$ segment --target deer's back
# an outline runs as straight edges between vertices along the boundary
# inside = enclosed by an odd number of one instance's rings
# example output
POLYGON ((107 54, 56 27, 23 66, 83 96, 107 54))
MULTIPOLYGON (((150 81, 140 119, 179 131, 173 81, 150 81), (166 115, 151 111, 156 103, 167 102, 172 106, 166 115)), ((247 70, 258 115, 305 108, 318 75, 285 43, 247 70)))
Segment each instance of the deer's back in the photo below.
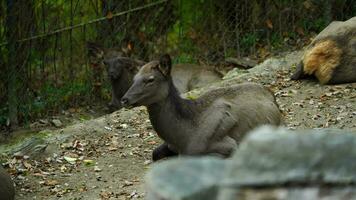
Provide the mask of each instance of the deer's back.
POLYGON ((262 85, 254 83, 243 83, 227 87, 216 88, 208 91, 199 97, 195 102, 201 105, 198 107, 204 107, 208 106, 214 101, 219 98, 222 98, 229 102, 238 103, 241 105, 250 104, 258 104, 262 101, 274 102, 275 104, 275 99, 273 94, 267 88, 262 85))
POLYGON ((343 45, 343 42, 340 44, 344 46, 344 48, 342 57, 340 60, 340 66, 335 69, 332 75, 332 77, 329 83, 334 84, 343 83, 347 83, 356 82, 356 29, 355 29, 347 43, 343 45))
POLYGON ((205 86, 208 84, 221 80, 221 75, 214 71, 211 67, 192 64, 177 64, 173 66, 172 71, 172 75, 173 81, 178 90, 182 93, 198 88, 205 86))
POLYGON ((320 33, 316 37, 308 47, 305 52, 302 61, 304 74, 315 75, 322 84, 332 84, 356 82, 356 16, 344 22, 333 22, 320 33))
POLYGON ((202 111, 204 110, 216 101, 221 99, 225 101, 231 105, 231 113, 237 121, 237 122, 230 136, 237 141, 247 132, 261 125, 266 124, 278 125, 282 122, 282 117, 274 96, 268 89, 261 85, 253 83, 243 83, 245 84, 240 84, 230 87, 215 89, 208 92, 203 95, 198 99, 196 101, 202 111))

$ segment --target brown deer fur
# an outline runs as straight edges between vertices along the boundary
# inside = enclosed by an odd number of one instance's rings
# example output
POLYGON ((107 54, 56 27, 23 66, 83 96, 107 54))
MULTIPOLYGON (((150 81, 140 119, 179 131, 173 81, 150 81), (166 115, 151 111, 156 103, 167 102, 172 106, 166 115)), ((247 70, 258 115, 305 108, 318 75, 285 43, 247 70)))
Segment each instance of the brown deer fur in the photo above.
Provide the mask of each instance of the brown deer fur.
POLYGON ((143 105, 147 107, 149 114, 150 120, 156 132, 166 142, 153 151, 153 160, 176 154, 191 155, 213 154, 225 157, 229 156, 236 147, 241 138, 249 131, 261 125, 266 124, 279 125, 281 122, 281 115, 273 94, 263 86, 255 83, 246 83, 224 88, 215 89, 207 92, 197 99, 191 100, 181 98, 174 84, 170 75, 171 62, 169 56, 165 55, 158 61, 152 61, 143 66, 135 76, 133 84, 122 99, 122 104, 127 107, 139 106, 143 105))
POLYGON ((304 73, 310 75, 315 75, 322 84, 328 83, 332 77, 333 72, 337 66, 339 66, 341 58, 342 51, 333 40, 327 40, 318 43, 310 50, 306 52, 303 61, 304 69, 304 73))

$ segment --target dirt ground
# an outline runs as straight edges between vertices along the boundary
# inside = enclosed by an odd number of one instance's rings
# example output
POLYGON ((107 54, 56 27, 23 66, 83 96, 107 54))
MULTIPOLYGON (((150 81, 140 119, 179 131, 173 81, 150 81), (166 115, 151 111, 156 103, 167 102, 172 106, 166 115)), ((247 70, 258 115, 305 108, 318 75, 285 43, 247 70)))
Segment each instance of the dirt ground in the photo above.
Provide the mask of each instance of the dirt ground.
MULTIPOLYGON (((15 179, 18 200, 43 199, 64 199, 68 200, 85 199, 144 199, 144 178, 146 171, 152 167, 150 160, 152 151, 160 142, 150 124, 145 108, 141 107, 130 110, 121 110, 109 115, 75 124, 55 131, 51 131, 47 138, 49 145, 44 153, 37 157, 20 156, 15 158, 9 158, 6 166, 15 179)), ((292 81, 288 78, 291 74, 291 64, 298 61, 293 57, 282 67, 271 70, 266 69, 260 74, 253 73, 245 75, 241 80, 261 83, 271 88, 275 93, 277 100, 284 115, 285 125, 292 129, 317 128, 338 128, 356 131, 356 83, 330 86, 323 86, 314 81, 292 81)))

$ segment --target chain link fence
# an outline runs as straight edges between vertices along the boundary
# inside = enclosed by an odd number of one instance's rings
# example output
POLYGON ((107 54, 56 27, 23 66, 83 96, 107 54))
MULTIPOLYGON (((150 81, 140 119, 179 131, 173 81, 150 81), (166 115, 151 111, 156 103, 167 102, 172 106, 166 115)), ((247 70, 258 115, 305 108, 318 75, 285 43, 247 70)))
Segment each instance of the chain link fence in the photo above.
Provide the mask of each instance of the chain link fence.
POLYGON ((0 126, 19 125, 44 116, 55 114, 62 109, 93 104, 109 98, 108 82, 105 78, 105 69, 100 63, 89 56, 86 46, 87 42, 94 42, 108 48, 130 48, 132 57, 146 61, 155 58, 162 53, 170 53, 174 58, 174 62, 190 62, 222 65, 227 57, 249 57, 261 60, 281 49, 291 50, 307 44, 309 36, 318 32, 333 20, 344 20, 356 15, 356 3, 352 0, 325 1, 317 0, 252 0, 226 0, 222 1, 212 0, 122 0, 118 1, 110 0, 37 0, 23 1, 7 0, 0 2, 0 126))

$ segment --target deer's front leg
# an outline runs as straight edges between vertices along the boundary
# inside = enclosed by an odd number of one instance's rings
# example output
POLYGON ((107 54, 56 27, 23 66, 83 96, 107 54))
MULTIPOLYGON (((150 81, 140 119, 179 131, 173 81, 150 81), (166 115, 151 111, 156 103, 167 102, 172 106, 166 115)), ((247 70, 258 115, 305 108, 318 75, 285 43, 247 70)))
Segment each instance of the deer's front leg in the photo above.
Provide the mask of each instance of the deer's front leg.
POLYGON ((120 100, 117 99, 115 94, 113 93, 115 92, 112 92, 112 96, 111 101, 107 106, 109 110, 109 112, 113 112, 118 110, 121 109, 122 106, 121 105, 120 100))
POLYGON ((164 158, 169 157, 176 156, 179 154, 169 148, 169 145, 166 143, 164 143, 154 149, 152 153, 152 159, 153 161, 157 161, 164 158))
POLYGON ((210 155, 215 155, 226 158, 227 157, 228 157, 237 149, 237 145, 236 141, 232 138, 228 136, 226 136, 226 137, 219 141, 213 142, 208 148, 207 153, 210 155))
POLYGON ((237 147, 236 141, 229 136, 230 132, 233 127, 237 125, 237 120, 231 113, 232 106, 230 103, 223 100, 220 100, 215 102, 201 119, 202 123, 197 132, 196 136, 190 140, 190 144, 187 147, 185 153, 189 155, 193 155, 216 154, 225 157, 229 156, 233 150, 237 147))

